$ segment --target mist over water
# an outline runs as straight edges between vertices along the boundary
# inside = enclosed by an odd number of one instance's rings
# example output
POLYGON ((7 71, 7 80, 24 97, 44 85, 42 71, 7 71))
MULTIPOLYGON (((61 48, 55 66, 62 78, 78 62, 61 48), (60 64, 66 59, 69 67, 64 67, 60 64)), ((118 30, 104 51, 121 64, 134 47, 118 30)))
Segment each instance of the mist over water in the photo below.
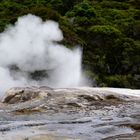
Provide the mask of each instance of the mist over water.
POLYGON ((49 20, 44 23, 41 18, 30 14, 27 15, 19 18, 18 17, 18 21, 14 25, 10 25, 6 28, 4 32, 0 34, 0 96, 2 96, 6 90, 12 87, 23 86, 38 86, 43 85, 53 87, 68 87, 87 86, 88 82, 82 71, 81 64, 82 56, 82 52, 79 46, 74 49, 69 49, 64 46, 57 43, 63 39, 63 35, 59 27, 58 23, 49 20))

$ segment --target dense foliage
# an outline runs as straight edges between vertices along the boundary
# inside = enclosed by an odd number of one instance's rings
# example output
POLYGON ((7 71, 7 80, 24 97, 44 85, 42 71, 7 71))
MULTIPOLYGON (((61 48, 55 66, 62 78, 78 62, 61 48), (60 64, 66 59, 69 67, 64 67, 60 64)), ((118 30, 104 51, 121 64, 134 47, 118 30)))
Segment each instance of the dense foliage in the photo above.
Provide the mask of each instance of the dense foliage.
POLYGON ((83 48, 83 66, 91 79, 96 81, 97 85, 102 86, 125 87, 136 88, 140 88, 140 0, 0 0, 0 32, 2 32, 7 24, 12 24, 16 21, 18 17, 25 14, 30 13, 40 16, 44 20, 48 19, 52 19, 60 23, 60 27, 63 31, 65 37, 62 43, 69 47, 80 44, 83 48))

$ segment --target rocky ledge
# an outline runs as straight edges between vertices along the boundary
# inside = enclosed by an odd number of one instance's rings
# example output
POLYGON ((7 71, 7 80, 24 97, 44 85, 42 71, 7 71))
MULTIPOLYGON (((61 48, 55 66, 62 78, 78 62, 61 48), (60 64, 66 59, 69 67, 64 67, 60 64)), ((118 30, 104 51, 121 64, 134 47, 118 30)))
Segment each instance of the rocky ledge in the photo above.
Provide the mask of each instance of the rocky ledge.
POLYGON ((73 140, 77 139, 82 140, 99 140, 103 139, 110 140, 114 140, 116 137, 118 140, 130 138, 134 140, 140 139, 140 91, 138 90, 125 89, 105 88, 91 88, 87 87, 79 88, 71 88, 53 89, 45 86, 43 87, 23 87, 13 88, 7 91, 4 96, 1 100, 0 107, 0 140, 10 140, 11 138, 16 140, 58 140, 60 139, 73 140))

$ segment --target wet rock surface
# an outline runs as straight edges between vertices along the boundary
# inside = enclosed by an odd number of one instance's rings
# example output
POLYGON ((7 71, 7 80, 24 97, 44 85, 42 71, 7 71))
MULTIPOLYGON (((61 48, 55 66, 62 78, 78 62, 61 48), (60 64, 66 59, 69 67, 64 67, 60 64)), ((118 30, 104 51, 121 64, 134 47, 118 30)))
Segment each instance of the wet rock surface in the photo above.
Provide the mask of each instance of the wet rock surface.
POLYGON ((126 94, 127 90, 121 90, 121 92, 115 92, 115 89, 111 90, 108 88, 88 88, 54 89, 47 87, 23 87, 21 88, 13 88, 7 91, 5 95, 1 100, 0 107, 0 140, 8 140, 12 139, 23 140, 57 140, 62 139, 69 140, 73 140, 77 139, 82 140, 99 140, 103 139, 108 140, 118 139, 119 140, 131 138, 133 140, 140 140, 140 94, 139 89, 136 94, 131 90, 126 94))

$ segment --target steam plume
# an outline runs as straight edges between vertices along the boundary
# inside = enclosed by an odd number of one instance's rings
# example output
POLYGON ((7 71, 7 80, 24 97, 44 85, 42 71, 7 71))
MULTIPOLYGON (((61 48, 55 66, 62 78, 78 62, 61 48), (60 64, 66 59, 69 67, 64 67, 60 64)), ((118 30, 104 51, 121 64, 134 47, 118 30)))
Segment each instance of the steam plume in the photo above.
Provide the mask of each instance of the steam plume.
POLYGON ((0 34, 0 90, 1 96, 4 92, 4 91, 11 87, 18 86, 41 85, 45 85, 53 87, 72 87, 81 86, 86 84, 86 80, 82 73, 81 66, 81 61, 82 53, 79 47, 72 50, 68 49, 64 46, 57 43, 63 39, 63 35, 57 23, 53 21, 47 20, 49 21, 43 22, 39 17, 29 14, 28 15, 18 18, 18 21, 13 25, 8 26, 4 32, 0 34))

